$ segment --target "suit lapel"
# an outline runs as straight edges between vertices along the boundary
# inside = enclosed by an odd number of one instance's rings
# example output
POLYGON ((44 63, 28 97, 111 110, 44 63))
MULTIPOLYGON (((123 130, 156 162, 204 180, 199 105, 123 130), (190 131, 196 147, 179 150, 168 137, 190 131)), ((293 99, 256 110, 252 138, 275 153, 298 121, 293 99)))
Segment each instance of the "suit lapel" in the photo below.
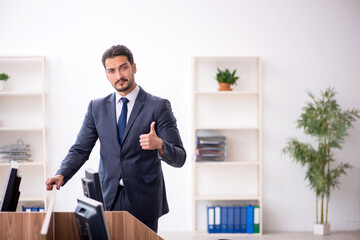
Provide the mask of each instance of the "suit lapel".
POLYGON ((129 131, 138 115, 144 104, 144 102, 146 97, 146 93, 140 86, 140 90, 134 104, 132 111, 125 129, 124 138, 123 142, 126 141, 126 138, 129 131))
POLYGON ((107 109, 109 114, 110 122, 110 128, 113 129, 112 134, 113 141, 119 143, 120 146, 119 140, 117 128, 116 113, 116 102, 115 94, 117 93, 115 93, 111 95, 108 100, 107 109))

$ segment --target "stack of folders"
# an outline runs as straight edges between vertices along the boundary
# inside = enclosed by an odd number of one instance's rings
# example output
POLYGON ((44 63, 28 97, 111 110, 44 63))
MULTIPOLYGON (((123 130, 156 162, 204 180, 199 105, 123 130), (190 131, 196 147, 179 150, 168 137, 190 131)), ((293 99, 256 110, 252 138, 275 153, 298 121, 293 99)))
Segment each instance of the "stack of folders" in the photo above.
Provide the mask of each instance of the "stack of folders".
POLYGON ((255 205, 249 205, 245 206, 207 206, 207 219, 208 233, 246 233, 250 234, 255 233, 259 233, 260 229, 260 213, 259 206, 255 205))
POLYGON ((12 144, 7 145, 3 146, 0 146, 0 163, 4 163, 14 161, 20 162, 24 162, 31 161, 29 158, 31 157, 30 152, 30 145, 28 144, 24 144, 22 140, 20 139, 18 140, 12 144))
POLYGON ((225 161, 226 153, 226 137, 222 136, 214 136, 202 137, 198 136, 196 140, 196 161, 225 161))
POLYGON ((28 207, 22 206, 22 211, 25 212, 45 212, 45 211, 44 207, 28 207))

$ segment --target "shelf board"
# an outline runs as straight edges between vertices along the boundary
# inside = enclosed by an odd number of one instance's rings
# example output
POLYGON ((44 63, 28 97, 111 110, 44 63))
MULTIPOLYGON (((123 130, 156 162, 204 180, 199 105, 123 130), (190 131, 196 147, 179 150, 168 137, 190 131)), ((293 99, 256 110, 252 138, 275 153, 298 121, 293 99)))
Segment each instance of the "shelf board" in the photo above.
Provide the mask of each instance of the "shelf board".
POLYGON ((43 196, 33 196, 31 197, 20 197, 19 202, 35 202, 40 201, 44 202, 45 201, 45 197, 43 196))
POLYGON ((204 166, 239 166, 256 165, 260 165, 260 162, 258 161, 224 161, 214 162, 208 161, 198 162, 194 161, 195 165, 204 166))
POLYGON ((248 201, 255 200, 260 200, 260 197, 257 195, 195 195, 194 200, 195 198, 195 201, 215 200, 218 201, 229 201, 246 200, 250 200, 248 201))
POLYGON ((26 127, 26 126, 24 127, 0 127, 0 131, 40 131, 44 130, 44 127, 40 126, 32 126, 26 127))
POLYGON ((27 91, 23 90, 25 91, 4 91, 0 92, 0 97, 3 96, 7 96, 20 97, 25 96, 36 97, 40 97, 42 96, 44 92, 40 91, 27 91))
POLYGON ((224 127, 214 126, 195 126, 195 130, 260 130, 260 128, 256 126, 252 126, 236 127, 228 126, 224 127))
POLYGON ((260 60, 260 56, 194 56, 193 59, 196 60, 222 60, 220 61, 227 60, 260 60))
MULTIPOLYGON (((258 233, 250 233, 252 234, 246 233, 209 233, 206 231, 201 231, 199 230, 194 233, 198 236, 214 236, 214 238, 219 239, 230 239, 236 236, 245 236, 250 237, 255 236, 259 236, 262 234, 258 233)), ((247 239, 249 238, 244 238, 247 239)))
MULTIPOLYGON (((45 166, 45 163, 43 162, 19 162, 19 166, 40 166, 38 167, 42 166, 45 166)), ((10 166, 10 163, 0 163, 0 167, 3 166, 10 166)))
POLYGON ((0 60, 4 61, 5 60, 12 60, 16 61, 21 60, 34 60, 41 61, 45 59, 45 57, 43 56, 0 56, 0 60))
MULTIPOLYGON (((43 202, 45 201, 45 197, 41 196, 31 196, 33 197, 29 196, 31 197, 21 197, 19 198, 19 202, 39 202, 37 201, 41 202, 39 201, 43 202)), ((2 197, 0 197, 0 202, 2 199, 2 197)))
MULTIPOLYGON (((198 237, 205 236, 214 236, 214 238, 219 239, 231 239, 236 236, 253 237, 251 236, 257 237, 261 235, 260 233, 208 233, 207 231, 203 231, 197 230, 199 231, 195 231, 196 236, 200 236, 198 237)), ((249 238, 244 238, 247 239, 249 238)))
POLYGON ((195 95, 259 95, 259 92, 257 91, 197 91, 196 90, 195 95))

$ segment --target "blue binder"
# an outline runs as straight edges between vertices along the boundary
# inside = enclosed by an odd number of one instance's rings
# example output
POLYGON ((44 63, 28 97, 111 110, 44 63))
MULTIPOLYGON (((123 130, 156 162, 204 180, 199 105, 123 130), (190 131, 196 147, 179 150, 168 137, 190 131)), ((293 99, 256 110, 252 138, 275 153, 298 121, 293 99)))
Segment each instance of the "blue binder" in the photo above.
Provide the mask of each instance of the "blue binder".
POLYGON ((208 233, 214 233, 215 231, 215 208, 210 206, 211 207, 207 207, 207 217, 208 229, 208 233))
POLYGON ((247 229, 247 233, 254 233, 254 207, 251 205, 250 205, 246 207, 246 217, 247 229))
POLYGON ((224 206, 221 206, 221 233, 227 233, 228 231, 228 222, 227 213, 228 208, 224 206))
POLYGON ((246 215, 246 208, 245 206, 241 206, 240 209, 240 233, 246 233, 247 231, 246 215))
POLYGON ((240 206, 236 206, 235 208, 234 206, 234 233, 240 233, 240 226, 241 228, 240 222, 241 218, 240 217, 240 211, 241 207, 240 206))
POLYGON ((234 215, 235 207, 228 207, 227 216, 227 221, 228 225, 227 232, 230 233, 234 233, 234 215))
POLYGON ((221 210, 220 206, 217 206, 213 209, 215 209, 215 229, 214 233, 221 233, 221 220, 220 222, 221 216, 221 210))

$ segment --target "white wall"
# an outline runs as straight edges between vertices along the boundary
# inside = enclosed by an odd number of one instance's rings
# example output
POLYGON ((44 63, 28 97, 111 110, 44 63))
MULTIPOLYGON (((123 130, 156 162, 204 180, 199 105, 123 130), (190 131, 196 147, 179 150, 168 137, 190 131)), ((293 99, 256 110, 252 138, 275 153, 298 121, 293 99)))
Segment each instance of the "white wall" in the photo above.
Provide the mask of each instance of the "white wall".
MULTIPOLYGON (((287 138, 293 136, 302 136, 301 130, 296 130, 295 121, 308 98, 305 93, 306 88, 317 94, 322 89, 332 85, 339 93, 337 97, 343 109, 360 108, 359 90, 360 86, 360 0, 278 0, 268 1, 233 0, 131 1, 72 1, 68 0, 58 1, 41 0, 36 2, 23 0, 13 1, 0 0, 0 30, 0 55, 45 55, 47 59, 47 81, 48 175, 54 174, 61 161, 74 141, 83 119, 88 103, 91 99, 104 96, 113 91, 106 79, 100 59, 104 50, 115 44, 126 44, 133 52, 138 69, 136 80, 146 91, 170 99, 185 146, 190 153, 190 117, 191 56, 259 56, 263 58, 264 186, 264 231, 310 231, 315 217, 315 199, 304 181, 304 170, 281 153, 287 138)), ((330 203, 329 217, 333 230, 349 230, 360 229, 360 164, 359 160, 360 126, 359 120, 348 137, 342 152, 337 155, 338 159, 351 163, 355 167, 347 176, 343 177, 341 190, 334 191, 330 203)), ((183 168, 177 169, 164 166, 168 196, 171 211, 160 220, 159 231, 180 231, 191 230, 191 177, 190 158, 183 168)), ((57 194, 56 211, 73 211, 76 204, 76 197, 82 194, 80 179, 83 175, 83 169, 57 194)), ((98 147, 84 167, 98 168, 98 147)))

